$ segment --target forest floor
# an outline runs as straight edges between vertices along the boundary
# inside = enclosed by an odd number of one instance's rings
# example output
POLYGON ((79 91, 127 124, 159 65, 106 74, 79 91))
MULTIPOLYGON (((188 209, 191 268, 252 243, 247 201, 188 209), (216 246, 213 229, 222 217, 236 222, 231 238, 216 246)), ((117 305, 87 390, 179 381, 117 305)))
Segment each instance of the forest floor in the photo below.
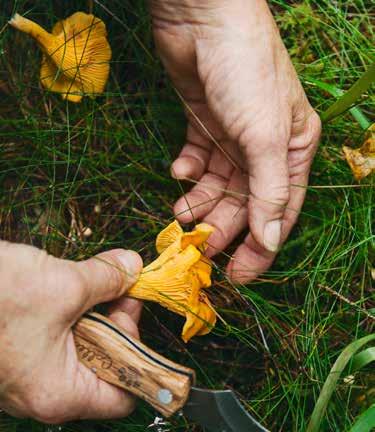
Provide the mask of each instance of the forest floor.
MULTIPOLYGON (((121 247, 137 250, 148 264, 156 255, 154 241, 157 234, 173 217, 173 202, 192 185, 171 179, 169 168, 182 145, 185 125, 182 107, 158 60, 153 44, 147 6, 144 1, 30 1, 3 1, 0 13, 0 238, 42 247, 57 256, 79 261, 107 249, 121 247), (31 39, 6 24, 14 12, 24 14, 50 29, 55 22, 78 10, 88 12, 90 8, 106 23, 113 52, 110 79, 104 95, 94 100, 86 97, 81 104, 66 103, 57 95, 44 91, 39 82, 40 53, 31 39)), ((342 145, 357 147, 363 142, 364 131, 349 113, 324 125, 321 142, 313 167, 305 204, 297 225, 269 271, 248 285, 234 287, 224 276, 226 257, 233 249, 216 258, 210 296, 222 319, 209 335, 193 339, 187 346, 179 339, 182 319, 154 304, 146 303, 140 327, 143 341, 162 354, 196 370, 199 386, 233 389, 249 411, 272 431, 305 431, 322 386, 336 358, 350 342, 374 332, 374 284, 370 273, 375 259, 374 242, 374 177, 356 183, 342 153, 342 145)), ((272 0, 271 4, 285 42, 312 105, 320 113, 334 101, 333 97, 319 87, 313 79, 345 90, 354 83, 374 58, 374 7, 370 0, 306 0, 299 2, 272 0)), ((348 431, 356 416, 375 401, 375 378, 368 366, 351 380, 340 379, 328 406, 320 431, 348 431)), ((71 423, 52 430, 127 432, 145 431, 156 414, 141 402, 134 414, 120 421, 71 423)), ((47 432, 51 428, 28 420, 15 420, 0 414, 0 429, 9 432, 47 432)), ((169 431, 201 431, 178 417, 170 421, 169 431)), ((370 95, 361 101, 360 108, 370 118, 375 99, 370 95)))

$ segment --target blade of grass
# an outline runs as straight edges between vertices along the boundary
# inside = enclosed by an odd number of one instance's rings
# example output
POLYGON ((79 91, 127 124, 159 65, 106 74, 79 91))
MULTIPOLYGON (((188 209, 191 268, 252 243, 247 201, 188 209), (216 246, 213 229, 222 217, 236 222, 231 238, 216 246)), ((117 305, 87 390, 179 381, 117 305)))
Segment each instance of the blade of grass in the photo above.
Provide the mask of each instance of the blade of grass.
POLYGON ((375 61, 362 76, 355 82, 351 88, 334 103, 324 112, 322 113, 321 118, 323 122, 327 122, 337 117, 343 113, 347 110, 356 102, 359 97, 369 89, 371 85, 375 80, 375 61))
POLYGON ((348 345, 341 353, 335 362, 325 382, 321 391, 317 402, 315 406, 308 425, 307 432, 316 432, 320 430, 320 426, 324 415, 331 397, 342 372, 349 361, 352 357, 361 347, 374 340, 375 340, 375 334, 371 334, 355 341, 348 345))
POLYGON ((368 432, 372 431, 375 425, 375 404, 371 406, 364 412, 358 417, 355 423, 349 431, 350 432, 368 432))
POLYGON ((352 372, 359 370, 366 366, 372 362, 375 361, 375 347, 370 347, 357 354, 353 357, 352 365, 351 368, 352 372))
MULTIPOLYGON (((332 95, 336 97, 342 96, 345 92, 341 89, 337 87, 312 78, 308 78, 305 82, 310 83, 315 85, 319 88, 326 91, 332 95)), ((349 111, 361 127, 362 129, 366 130, 371 126, 371 122, 368 119, 358 107, 354 107, 349 109, 349 111)))

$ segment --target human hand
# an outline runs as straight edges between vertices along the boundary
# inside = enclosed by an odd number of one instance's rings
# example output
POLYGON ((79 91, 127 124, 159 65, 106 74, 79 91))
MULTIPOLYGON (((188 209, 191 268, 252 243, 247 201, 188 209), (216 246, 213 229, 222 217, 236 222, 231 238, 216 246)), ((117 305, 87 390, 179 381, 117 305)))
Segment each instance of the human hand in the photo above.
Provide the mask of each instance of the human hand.
POLYGON ((188 122, 186 142, 179 156, 172 165, 172 175, 178 179, 189 179, 197 184, 177 202, 174 209, 180 222, 191 222, 196 217, 216 227, 207 253, 211 256, 223 250, 248 226, 249 232, 226 268, 233 281, 244 282, 252 280, 270 266, 278 250, 287 237, 298 216, 304 200, 311 163, 316 150, 321 128, 320 119, 309 103, 285 48, 265 0, 210 0, 203 3, 197 0, 182 0, 178 3, 167 0, 153 0, 151 6, 155 41, 162 60, 185 104, 188 122))
MULTIPOLYGON (((18 417, 32 417, 42 422, 54 424, 76 419, 125 417, 134 409, 134 397, 97 378, 95 374, 78 361, 71 328, 83 313, 97 304, 119 298, 137 279, 142 267, 141 258, 134 252, 117 249, 100 254, 86 261, 74 262, 55 258, 38 249, 30 246, 0 242, 0 344, 1 348, 0 365, 0 407, 9 414, 18 417)), ((112 307, 110 318, 132 335, 138 337, 137 323, 141 312, 141 304, 133 299, 119 299, 112 307)))

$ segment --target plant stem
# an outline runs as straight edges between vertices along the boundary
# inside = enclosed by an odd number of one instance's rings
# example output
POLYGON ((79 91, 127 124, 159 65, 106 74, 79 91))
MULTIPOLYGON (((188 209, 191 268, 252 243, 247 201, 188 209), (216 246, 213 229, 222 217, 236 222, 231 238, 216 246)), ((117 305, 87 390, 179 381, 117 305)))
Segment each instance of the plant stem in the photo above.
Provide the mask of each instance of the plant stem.
POLYGON ((307 432, 317 432, 321 430, 320 426, 329 402, 342 372, 349 361, 352 357, 361 347, 375 339, 375 334, 371 334, 355 341, 350 344, 344 349, 335 362, 324 384, 312 414, 307 428, 307 432))

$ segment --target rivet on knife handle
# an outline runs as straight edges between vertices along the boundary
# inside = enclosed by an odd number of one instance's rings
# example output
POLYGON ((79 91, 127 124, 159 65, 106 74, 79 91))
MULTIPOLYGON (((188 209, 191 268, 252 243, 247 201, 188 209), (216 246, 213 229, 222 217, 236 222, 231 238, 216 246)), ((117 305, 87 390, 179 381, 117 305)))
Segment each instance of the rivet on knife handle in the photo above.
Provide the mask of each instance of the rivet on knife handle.
POLYGON ((112 322, 103 316, 96 313, 91 313, 84 316, 73 328, 74 337, 78 355, 81 362, 91 369, 100 379, 127 390, 149 403, 159 412, 167 418, 183 407, 189 395, 190 389, 195 381, 195 371, 173 362, 156 353, 140 342, 127 334, 112 322))

